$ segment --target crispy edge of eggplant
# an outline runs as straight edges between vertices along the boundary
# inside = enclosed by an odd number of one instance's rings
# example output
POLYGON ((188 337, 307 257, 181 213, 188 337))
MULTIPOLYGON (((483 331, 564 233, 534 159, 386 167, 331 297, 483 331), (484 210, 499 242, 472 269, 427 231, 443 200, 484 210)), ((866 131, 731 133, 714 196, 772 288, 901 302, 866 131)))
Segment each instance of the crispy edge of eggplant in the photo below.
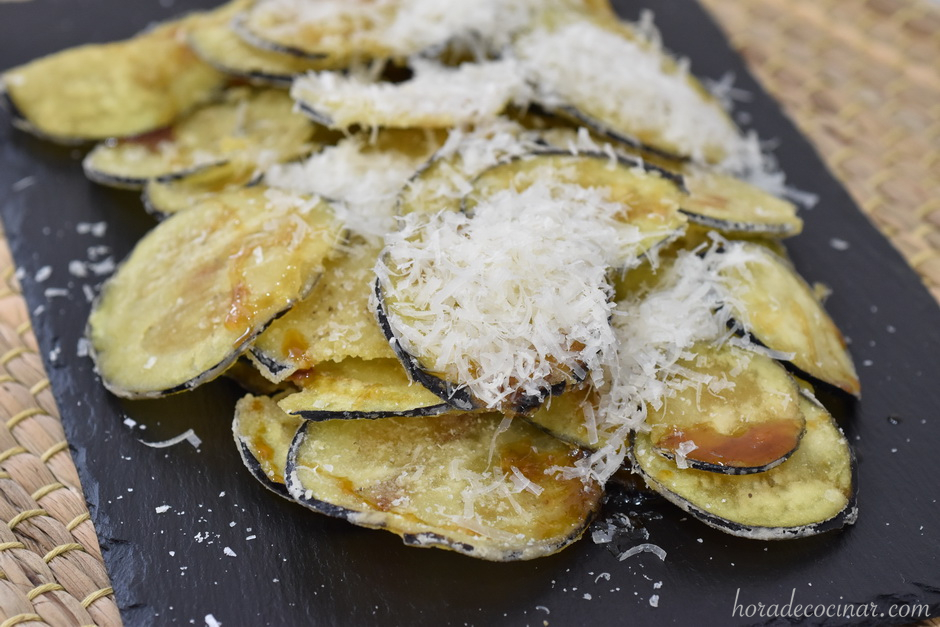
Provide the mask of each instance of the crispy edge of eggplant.
POLYGON ((446 403, 442 403, 435 405, 415 408, 410 410, 368 411, 359 411, 355 410, 341 411, 311 410, 300 410, 288 413, 302 418, 308 421, 317 422, 331 420, 350 420, 361 419, 372 420, 397 417, 428 417, 454 411, 452 406, 446 403))
MULTIPOLYGON (((377 320, 391 347, 405 368, 410 378, 438 396, 453 408, 463 411, 472 411, 485 408, 483 404, 471 394, 467 387, 444 380, 432 374, 423 366, 418 358, 410 354, 403 348, 391 327, 385 307, 380 283, 376 278, 375 287, 376 304, 375 311, 377 320)), ((551 385, 549 389, 539 394, 531 395, 522 395, 509 406, 514 414, 524 415, 536 410, 550 397, 561 395, 570 384, 566 381, 561 381, 551 385)))
POLYGON ((452 407, 464 411, 470 411, 481 409, 482 405, 470 393, 467 389, 434 376, 423 367, 418 359, 407 352, 401 345, 391 326, 385 307, 384 297, 379 279, 374 282, 375 306, 375 313, 378 324, 394 352, 404 367, 409 377, 414 381, 422 385, 452 407))
POLYGON ((280 384, 273 383, 261 374, 254 364, 243 354, 222 374, 248 392, 255 395, 272 395, 296 390, 296 386, 291 381, 286 381, 280 384))
POLYGON ((605 137, 625 146, 634 151, 645 152, 657 157, 682 164, 688 163, 692 161, 690 157, 659 148, 643 142, 635 137, 617 130, 600 120, 583 112, 573 105, 566 104, 561 106, 546 108, 547 110, 584 126, 605 137))
MULTIPOLYGON (((242 70, 225 63, 225 60, 209 53, 196 39, 191 32, 187 38, 187 44, 202 61, 225 74, 248 81, 253 84, 281 88, 289 88, 293 80, 298 74, 280 74, 268 71, 256 70, 242 70)), ((258 47, 248 43, 242 36, 236 35, 244 43, 253 47, 258 47)), ((275 52, 270 50, 263 49, 268 52, 275 52)))
MULTIPOLYGON (((640 168, 646 173, 658 175, 664 179, 675 184, 681 193, 689 194, 682 174, 645 161, 641 156, 619 152, 608 153, 592 151, 583 151, 575 152, 559 147, 547 146, 540 149, 532 150, 524 154, 514 156, 501 160, 475 177, 471 183, 473 184, 490 170, 508 164, 529 159, 541 157, 569 157, 600 160, 609 163, 615 161, 617 165, 627 168, 640 168)), ((469 192, 461 201, 461 208, 466 210, 465 201, 473 192, 469 192)))
POLYGON ((267 354, 257 350, 251 346, 246 353, 249 359, 267 379, 273 382, 277 379, 281 379, 281 373, 291 368, 291 365, 282 363, 267 354))
MULTIPOLYGON (((806 421, 804 416, 802 420, 802 427, 793 447, 782 456, 766 464, 758 466, 733 466, 708 462, 687 457, 685 462, 689 468, 720 474, 735 475, 745 475, 761 473, 776 467, 788 460, 797 450, 806 432, 806 421)), ((756 352, 751 359, 765 359, 775 364, 791 384, 794 400, 799 404, 800 388, 797 381, 789 374, 784 365, 756 352)), ((651 443, 655 451, 664 458, 675 461, 676 455, 671 451, 651 443)))
POLYGON ((228 163, 227 158, 210 162, 201 163, 175 170, 151 177, 118 175, 107 173, 95 168, 92 162, 97 148, 90 151, 82 161, 83 172, 88 179, 101 185, 122 189, 141 190, 149 181, 168 182, 182 179, 212 168, 222 166, 228 163))
POLYGON ((248 23, 248 12, 242 12, 235 15, 230 22, 231 30, 246 43, 257 48, 285 54, 292 56, 313 60, 321 60, 329 57, 323 53, 314 53, 292 46, 276 42, 266 38, 251 29, 248 23))
POLYGON ((320 112, 307 102, 298 98, 295 100, 298 110, 313 121, 326 127, 332 129, 338 128, 337 126, 331 117, 325 114, 320 112))
MULTIPOLYGON (((166 389, 143 392, 131 391, 114 385, 101 374, 98 367, 98 359, 97 352, 91 340, 92 334, 90 317, 86 323, 83 337, 87 339, 89 355, 95 365, 95 370, 105 388, 116 396, 133 400, 160 398, 192 390, 221 376, 245 353, 251 344, 274 320, 287 312, 295 303, 291 302, 252 333, 245 336, 239 344, 232 348, 231 352, 215 365, 186 381, 166 389)), ((107 287, 107 281, 92 304, 91 310, 95 311, 105 294, 107 287)))
MULTIPOLYGON (((307 491, 298 478, 296 470, 298 453, 307 436, 307 425, 303 425, 298 430, 291 444, 285 472, 286 488, 289 498, 315 512, 350 522, 361 512, 355 511, 317 499, 307 495, 307 491)), ((402 534, 401 538, 405 545, 422 547, 433 546, 449 549, 470 556, 474 556, 474 547, 465 543, 450 540, 442 535, 431 532, 414 534, 402 534)), ((383 529, 387 526, 383 523, 377 525, 370 525, 358 523, 365 528, 383 529)))
MULTIPOLYGON (((118 266, 112 275, 104 283, 91 305, 89 317, 84 327, 83 337, 88 341, 89 356, 94 364, 94 369, 105 388, 116 396, 133 400, 159 398, 191 390, 220 376, 243 355, 257 338, 273 321, 287 313, 297 303, 313 290, 322 275, 322 269, 313 277, 309 277, 307 283, 296 298, 290 301, 256 329, 242 337, 240 342, 232 348, 228 355, 215 365, 186 381, 166 389, 143 392, 130 391, 110 383, 100 372, 98 364, 98 352, 94 346, 91 320, 93 312, 97 311, 106 295, 109 286, 125 263, 129 261, 133 253, 133 250, 118 266)), ((341 229, 340 240, 345 238, 345 229, 341 229)))
MULTIPOLYGON (((680 196, 688 194, 682 174, 647 162, 639 156, 617 152, 610 154, 599 152, 574 152, 562 148, 549 147, 502 160, 480 173, 470 182, 474 187, 480 178, 492 169, 531 158, 559 156, 602 160, 609 163, 613 158, 620 167, 641 169, 647 173, 656 175, 676 185, 680 196)), ((643 251, 638 257, 641 261, 650 255, 674 242, 684 234, 687 226, 683 212, 677 206, 677 214, 681 214, 682 222, 643 251)), ((467 201, 473 195, 472 191, 462 197, 459 203, 459 210, 465 213, 472 213, 472 208, 467 206, 467 201)), ((435 164, 433 158, 415 174, 412 180, 421 175, 425 169, 435 164)), ((400 194, 396 207, 400 212, 403 194, 400 194)), ((630 262, 625 262, 624 267, 630 262)))
POLYGON ((63 136, 47 133, 28 120, 13 100, 5 86, 2 75, 0 73, 0 107, 8 112, 11 124, 16 129, 39 139, 63 146, 81 146, 92 143, 96 140, 76 137, 63 136))
MULTIPOLYGON (((741 467, 722 465, 696 460, 686 458, 685 462, 689 468, 720 474, 741 476, 745 475, 758 474, 773 469, 788 460, 798 449, 799 443, 805 433, 805 429, 801 433, 796 446, 784 455, 769 463, 761 466, 749 466, 741 467)), ((676 455, 670 451, 660 448, 656 448, 657 453, 663 457, 672 461, 676 461, 676 455)))
MULTIPOLYGON (((232 431, 234 440, 241 459, 244 465, 251 475, 265 488, 281 497, 293 502, 295 501, 288 491, 286 484, 277 483, 270 478, 265 472, 260 463, 251 451, 251 448, 245 440, 240 434, 240 428, 239 414, 236 408, 232 426, 232 431)), ((302 423, 298 425, 298 431, 304 427, 302 423)))
POLYGON ((721 232, 748 234, 763 234, 780 237, 784 237, 797 234, 796 230, 787 225, 766 223, 766 224, 721 219, 694 212, 680 207, 679 211, 685 215, 690 221, 707 228, 721 232))
MULTIPOLYGON (((191 172, 178 174, 171 179, 156 179, 145 181, 141 195, 141 200, 145 211, 159 221, 166 219, 178 212, 167 212, 162 210, 159 205, 152 199, 150 189, 150 184, 168 184, 181 183, 191 176, 202 174, 210 171, 211 169, 228 165, 232 161, 223 161, 191 172)), ((243 186, 248 187, 256 185, 264 179, 262 173, 257 173, 243 186)))

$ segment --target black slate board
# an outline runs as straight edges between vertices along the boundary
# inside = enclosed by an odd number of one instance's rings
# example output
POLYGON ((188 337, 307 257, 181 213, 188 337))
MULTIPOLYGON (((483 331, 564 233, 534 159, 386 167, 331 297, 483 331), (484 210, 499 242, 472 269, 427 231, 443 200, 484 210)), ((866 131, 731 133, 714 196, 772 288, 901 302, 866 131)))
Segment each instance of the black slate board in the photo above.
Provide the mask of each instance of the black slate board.
MULTIPOLYGON (((440 551, 405 548, 396 537, 314 515, 265 491, 242 467, 230 434, 231 407, 239 391, 222 381, 187 395, 153 402, 124 402, 108 395, 76 348, 89 307, 82 288, 100 280, 69 275, 68 261, 123 257, 151 224, 135 195, 98 187, 81 177, 81 150, 50 146, 12 129, 0 118, 0 207, 44 357, 126 624, 131 625, 206 624, 208 615, 225 625, 554 625, 794 623, 744 615, 751 604, 876 604, 876 618, 817 617, 808 622, 830 624, 912 622, 887 615, 893 604, 928 604, 931 616, 940 614, 940 454, 940 309, 890 244, 873 229, 803 138, 751 78, 708 16, 691 0, 660 0, 654 6, 668 46, 692 58, 698 75, 717 78, 730 69, 754 98, 742 107, 762 137, 780 139, 777 155, 791 185, 820 195, 818 207, 804 213, 807 232, 789 243, 795 262, 806 278, 835 288, 827 307, 851 341, 866 397, 858 404, 830 396, 859 455, 859 522, 849 530, 797 541, 764 543, 725 536, 694 521, 657 498, 618 501, 617 507, 647 529, 650 541, 667 550, 665 563, 647 553, 619 562, 609 549, 585 539, 559 555, 527 563, 491 564, 440 551), (185 442, 161 451, 139 443, 173 437, 191 427, 203 442, 198 449, 185 442), (104 221, 108 230, 99 238, 79 225, 104 221), (52 275, 40 283, 35 276, 47 265, 52 275), (849 243, 846 251, 832 246, 834 237, 849 243)), ((27 3, 0 4, 0 69, 73 45, 126 37, 147 24, 212 1, 33 0, 27 3)), ((639 15, 638 2, 615 3, 627 18, 639 15)))

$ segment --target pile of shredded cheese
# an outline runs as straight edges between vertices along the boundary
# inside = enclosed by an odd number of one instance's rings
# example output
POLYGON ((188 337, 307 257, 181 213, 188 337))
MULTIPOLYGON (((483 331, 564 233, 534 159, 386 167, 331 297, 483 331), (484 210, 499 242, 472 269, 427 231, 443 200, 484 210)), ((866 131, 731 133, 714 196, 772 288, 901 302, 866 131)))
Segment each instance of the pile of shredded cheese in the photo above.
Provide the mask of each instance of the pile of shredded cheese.
POLYGON ((386 237, 386 250, 375 271, 386 296, 385 305, 390 325, 405 351, 428 361, 421 365, 432 371, 445 373, 462 383, 487 407, 498 408, 518 390, 528 396, 545 396, 562 367, 578 376, 594 371, 613 351, 616 341, 609 321, 611 310, 606 273, 613 260, 628 257, 641 239, 638 228, 616 221, 623 206, 607 201, 599 190, 570 185, 535 185, 524 191, 502 190, 476 207, 472 216, 451 211, 431 216, 414 214, 404 217, 399 231, 386 237))
POLYGON ((723 252, 717 245, 700 255, 693 251, 681 251, 671 266, 659 268, 664 274, 657 287, 648 293, 634 295, 616 304, 612 311, 612 324, 616 339, 616 358, 605 364, 606 380, 601 390, 599 405, 590 417, 596 421, 598 430, 606 434, 605 445, 578 463, 582 476, 605 481, 622 465, 626 451, 626 441, 630 430, 644 430, 647 407, 660 408, 673 393, 691 385, 703 385, 714 393, 717 389, 711 379, 677 366, 677 362, 691 357, 690 348, 699 341, 726 342, 734 335, 734 329, 729 327, 731 307, 719 271, 728 266, 743 266, 751 258, 738 247, 723 252))
POLYGON ((367 138, 361 135, 353 135, 313 155, 301 163, 291 163, 272 166, 265 173, 264 182, 272 187, 300 194, 313 194, 343 202, 337 205, 337 217, 345 222, 346 226, 363 236, 379 238, 394 229, 394 206, 398 193, 424 160, 425 155, 412 155, 399 151, 372 149, 367 138))
POLYGON ((537 100, 549 107, 564 108, 572 105, 589 116, 604 120, 617 120, 620 128, 632 129, 632 136, 648 130, 683 153, 701 161, 716 148, 730 156, 739 154, 741 141, 738 131, 719 106, 707 104, 689 81, 687 65, 679 63, 675 71, 666 71, 667 58, 653 41, 632 41, 622 34, 613 32, 587 20, 579 19, 554 28, 536 28, 517 39, 513 48, 529 77, 538 88, 537 100))

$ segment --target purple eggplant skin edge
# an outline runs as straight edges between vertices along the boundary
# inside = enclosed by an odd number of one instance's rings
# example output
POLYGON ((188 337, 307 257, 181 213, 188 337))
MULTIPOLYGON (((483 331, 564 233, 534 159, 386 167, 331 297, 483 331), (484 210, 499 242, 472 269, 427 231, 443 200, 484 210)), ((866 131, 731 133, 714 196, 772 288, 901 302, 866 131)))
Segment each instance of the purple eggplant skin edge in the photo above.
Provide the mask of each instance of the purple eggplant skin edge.
MULTIPOLYGON (((481 402, 477 399, 463 386, 439 378, 429 373, 422 365, 419 360, 404 350, 391 327, 385 307, 380 281, 376 279, 374 290, 376 301, 375 314, 379 325, 394 352, 403 365, 410 378, 423 386, 454 408, 463 411, 473 411, 486 408, 481 402)), ((540 394, 522 395, 511 408, 514 413, 525 415, 537 409, 550 397, 562 394, 567 387, 567 383, 563 381, 552 385, 546 392, 540 394)))

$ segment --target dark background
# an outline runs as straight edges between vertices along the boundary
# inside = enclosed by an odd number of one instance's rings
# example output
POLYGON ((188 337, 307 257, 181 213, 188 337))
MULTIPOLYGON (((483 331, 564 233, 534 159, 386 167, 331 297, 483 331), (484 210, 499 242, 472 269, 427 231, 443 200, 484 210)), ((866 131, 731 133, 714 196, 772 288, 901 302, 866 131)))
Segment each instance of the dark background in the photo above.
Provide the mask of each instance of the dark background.
MULTIPOLYGON (((81 175, 82 150, 50 146, 11 128, 0 112, 0 207, 45 360, 125 621, 130 625, 204 624, 208 614, 225 625, 501 625, 572 625, 765 623, 767 619, 732 617, 733 604, 776 603, 876 603, 882 612, 895 603, 926 603, 940 615, 940 454, 940 309, 890 244, 871 227, 813 150, 750 77, 706 13, 691 0, 660 0, 654 6, 667 46, 692 58, 695 73, 717 79, 729 69, 754 97, 738 109, 749 113, 761 137, 779 139, 777 153, 790 185, 820 195, 818 207, 804 212, 806 232, 788 243, 797 267, 808 280, 825 282, 835 290, 826 305, 847 336, 863 381, 864 399, 855 404, 836 394, 826 398, 855 446, 859 462, 859 521, 854 527, 824 536, 780 543, 748 541, 713 531, 657 498, 619 501, 607 511, 625 511, 668 554, 664 563, 649 553, 618 562, 615 553, 587 538, 558 555, 526 563, 492 564, 441 551, 405 548, 397 537, 313 514, 266 491, 241 465, 229 429, 236 389, 222 380, 192 393, 158 401, 125 402, 108 395, 77 348, 89 307, 82 286, 95 287, 100 278, 70 276, 69 260, 121 259, 153 222, 145 216, 136 195, 95 186, 81 175), (149 448, 140 442, 165 440, 190 428, 202 439, 198 449, 186 442, 164 449, 149 448), (79 222, 107 222, 103 237, 78 233, 79 222), (48 264, 53 272, 45 282, 34 281, 37 271, 48 264), (849 243, 847 251, 831 247, 833 237, 849 243), (69 296, 56 296, 49 288, 67 288, 69 296)), ((72 45, 125 38, 148 24, 213 1, 36 0, 0 5, 0 70, 72 45)), ((873 619, 829 618, 828 624, 912 622, 880 616, 873 619)), ((622 14, 632 19, 639 14, 638 2, 618 2, 622 14)), ((634 536, 620 538, 621 549, 637 542, 634 536)))

